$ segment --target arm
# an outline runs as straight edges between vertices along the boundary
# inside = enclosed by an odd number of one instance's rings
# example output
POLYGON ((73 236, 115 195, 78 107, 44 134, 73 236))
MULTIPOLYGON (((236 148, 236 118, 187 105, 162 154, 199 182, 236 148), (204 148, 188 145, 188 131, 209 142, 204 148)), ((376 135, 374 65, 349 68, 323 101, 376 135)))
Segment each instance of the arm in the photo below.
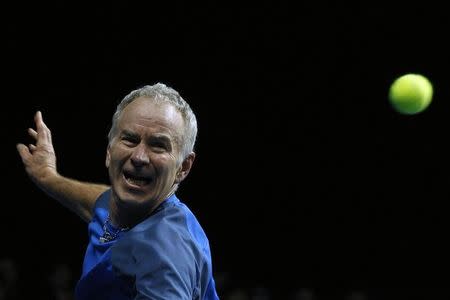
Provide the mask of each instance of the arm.
POLYGON ((85 221, 89 222, 92 218, 93 208, 96 200, 100 194, 109 188, 107 185, 84 182, 62 176, 57 172, 56 161, 56 157, 52 142, 51 133, 49 129, 43 121, 41 112, 37 112, 34 118, 36 126, 36 130, 29 128, 28 132, 35 141, 35 144, 31 144, 27 146, 23 144, 17 144, 17 149, 24 165, 25 170, 32 181, 42 190, 48 195, 56 200, 79 216, 85 221))

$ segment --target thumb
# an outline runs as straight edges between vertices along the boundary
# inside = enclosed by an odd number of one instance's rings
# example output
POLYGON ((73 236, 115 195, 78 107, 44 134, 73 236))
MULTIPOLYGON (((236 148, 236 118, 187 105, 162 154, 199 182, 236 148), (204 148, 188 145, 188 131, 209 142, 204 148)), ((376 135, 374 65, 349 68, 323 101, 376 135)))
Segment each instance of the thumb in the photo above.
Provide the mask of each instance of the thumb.
POLYGON ((25 163, 26 159, 27 161, 31 156, 30 150, 29 149, 26 145, 18 143, 16 146, 18 152, 21 157, 22 161, 25 163))

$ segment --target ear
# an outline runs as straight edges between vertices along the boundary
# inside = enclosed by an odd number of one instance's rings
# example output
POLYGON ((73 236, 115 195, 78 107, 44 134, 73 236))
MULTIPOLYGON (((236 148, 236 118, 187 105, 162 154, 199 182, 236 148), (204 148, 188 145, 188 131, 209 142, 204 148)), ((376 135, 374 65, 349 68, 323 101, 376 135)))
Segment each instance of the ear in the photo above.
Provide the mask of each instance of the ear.
POLYGON ((105 162, 106 168, 109 168, 111 158, 110 151, 110 146, 108 145, 106 153, 106 160, 105 162))
POLYGON ((178 184, 186 178, 190 171, 196 156, 194 152, 191 152, 184 160, 181 164, 181 165, 176 175, 175 183, 178 184))

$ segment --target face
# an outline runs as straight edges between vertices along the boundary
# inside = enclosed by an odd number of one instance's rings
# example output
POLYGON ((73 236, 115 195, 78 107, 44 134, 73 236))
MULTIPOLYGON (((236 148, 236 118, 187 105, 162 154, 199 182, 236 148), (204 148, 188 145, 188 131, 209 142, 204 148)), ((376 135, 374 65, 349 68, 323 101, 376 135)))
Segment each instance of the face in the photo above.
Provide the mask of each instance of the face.
POLYGON ((160 104, 154 103, 143 97, 139 97, 125 107, 118 121, 116 134, 110 143, 107 150, 106 165, 108 169, 112 188, 113 199, 119 207, 124 207, 132 210, 151 211, 158 206, 185 177, 189 171, 193 161, 193 155, 182 162, 179 160, 184 129, 184 122, 180 113, 171 105, 166 103, 160 104))

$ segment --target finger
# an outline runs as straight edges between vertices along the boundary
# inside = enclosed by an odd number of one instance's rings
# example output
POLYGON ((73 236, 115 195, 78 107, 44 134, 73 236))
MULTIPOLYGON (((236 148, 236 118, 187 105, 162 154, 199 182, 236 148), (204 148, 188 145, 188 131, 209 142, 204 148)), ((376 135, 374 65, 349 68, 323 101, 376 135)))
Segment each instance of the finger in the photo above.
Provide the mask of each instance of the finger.
POLYGON ((38 133, 44 129, 46 127, 45 124, 43 120, 42 113, 39 111, 38 110, 35 114, 34 119, 36 126, 37 131, 38 133))
POLYGON ((28 146, 31 153, 35 151, 37 147, 35 145, 31 144, 28 145, 30 146, 28 146))
POLYGON ((29 148, 23 144, 17 144, 16 147, 20 156, 21 156, 23 162, 27 161, 31 156, 31 154, 29 148))
POLYGON ((37 139, 37 143, 38 145, 43 143, 48 144, 52 144, 51 132, 44 122, 43 119, 41 111, 37 111, 35 115, 36 130, 38 135, 37 139))
POLYGON ((30 128, 28 128, 28 132, 30 136, 36 140, 37 140, 38 136, 38 134, 34 129, 30 128))

